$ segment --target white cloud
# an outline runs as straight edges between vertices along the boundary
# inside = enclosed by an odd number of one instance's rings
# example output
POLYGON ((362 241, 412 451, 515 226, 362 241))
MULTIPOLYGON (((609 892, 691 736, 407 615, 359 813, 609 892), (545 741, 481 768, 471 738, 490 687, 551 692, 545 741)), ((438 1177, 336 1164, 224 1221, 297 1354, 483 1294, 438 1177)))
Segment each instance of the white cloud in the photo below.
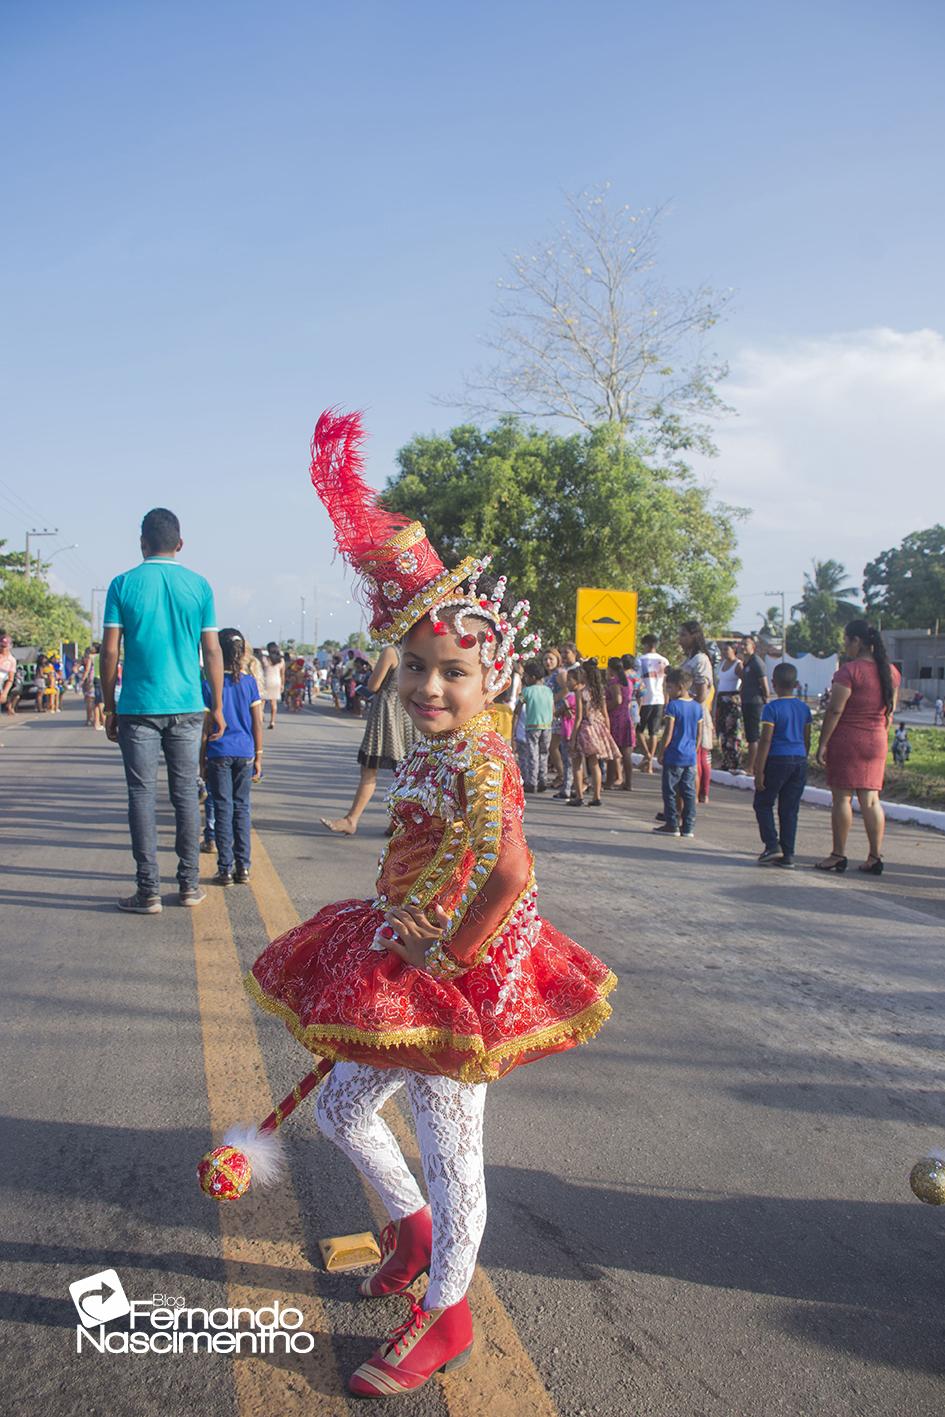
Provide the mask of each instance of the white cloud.
POLYGON ((770 347, 749 346, 736 353, 724 395, 740 414, 719 429, 720 458, 700 464, 722 499, 753 509, 740 534, 742 619, 751 623, 766 602, 763 592, 784 587, 790 603, 798 598, 802 577, 812 559, 836 558, 846 566, 852 583, 860 584, 865 563, 908 533, 943 519, 942 475, 945 468, 945 335, 930 328, 906 333, 880 327, 770 347))

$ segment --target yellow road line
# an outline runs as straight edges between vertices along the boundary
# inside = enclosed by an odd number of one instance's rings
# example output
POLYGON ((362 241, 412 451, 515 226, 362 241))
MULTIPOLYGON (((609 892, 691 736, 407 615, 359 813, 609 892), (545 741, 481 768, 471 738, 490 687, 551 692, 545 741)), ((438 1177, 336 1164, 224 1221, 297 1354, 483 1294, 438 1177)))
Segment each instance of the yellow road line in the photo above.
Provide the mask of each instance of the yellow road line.
MULTIPOLYGON (((477 1345, 473 1361, 440 1381, 451 1417, 503 1417, 507 1413, 526 1413, 531 1417, 557 1417, 556 1407, 516 1329, 482 1265, 477 1267, 469 1293, 477 1328, 477 1345)), ((251 884, 267 936, 274 938, 299 922, 298 914, 257 832, 253 831, 251 884)), ((383 1112, 409 1162, 416 1167, 418 1156, 413 1133, 399 1108, 391 1101, 383 1112)), ((382 1226, 388 1219, 370 1185, 363 1186, 376 1222, 382 1226)))
MULTIPOLYGON (((270 1192, 249 1192, 237 1201, 217 1205, 227 1277, 228 1306, 257 1309, 274 1301, 303 1311, 303 1329, 313 1333, 316 1345, 311 1355, 238 1356, 233 1365, 238 1417, 343 1417, 349 1410, 331 1344, 330 1331, 322 1305, 313 1292, 312 1268, 307 1258, 302 1223, 293 1187, 287 1178, 270 1192)), ((197 985, 211 1126, 217 1144, 227 1126, 240 1121, 260 1121, 272 1108, 272 1096, 247 997, 241 986, 241 972, 222 890, 210 890, 206 902, 192 911, 197 985)))

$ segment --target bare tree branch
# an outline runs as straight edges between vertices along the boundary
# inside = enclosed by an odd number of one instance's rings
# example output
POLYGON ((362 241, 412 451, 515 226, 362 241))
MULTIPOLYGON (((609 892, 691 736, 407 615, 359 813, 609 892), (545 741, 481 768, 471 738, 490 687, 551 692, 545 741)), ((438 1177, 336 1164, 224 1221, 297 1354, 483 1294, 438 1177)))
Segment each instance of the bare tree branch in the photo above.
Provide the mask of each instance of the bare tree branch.
POLYGON ((692 289, 669 289, 654 275, 664 208, 636 213, 613 205, 608 186, 565 198, 569 215, 555 240, 508 259, 509 277, 500 281, 493 332, 482 342, 496 357, 491 365, 468 375, 461 398, 440 398, 437 402, 462 407, 474 417, 493 417, 510 411, 525 417, 567 419, 589 430, 607 421, 669 450, 695 446, 714 453, 709 420, 730 412, 715 388, 727 375, 727 366, 705 348, 706 337, 723 316, 731 295, 703 285, 692 289))

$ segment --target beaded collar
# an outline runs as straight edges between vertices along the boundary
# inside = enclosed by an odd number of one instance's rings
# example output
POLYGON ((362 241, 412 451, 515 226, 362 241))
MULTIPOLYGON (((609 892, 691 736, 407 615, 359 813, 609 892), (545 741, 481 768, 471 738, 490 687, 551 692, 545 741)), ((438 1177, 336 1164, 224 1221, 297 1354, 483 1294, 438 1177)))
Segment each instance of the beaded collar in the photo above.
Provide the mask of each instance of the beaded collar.
POLYGON ((447 734, 421 737, 416 743, 413 751, 417 756, 432 759, 451 758, 465 756, 467 750, 475 746, 475 740, 485 732, 494 731, 494 722, 490 709, 485 709, 459 728, 447 734))
POLYGON ((489 711, 485 710, 451 733, 418 739, 398 769, 385 802, 390 810, 399 802, 415 802, 431 814, 452 821, 459 808, 456 792, 456 779, 470 769, 479 755, 478 742, 483 734, 494 730, 494 722, 489 711))

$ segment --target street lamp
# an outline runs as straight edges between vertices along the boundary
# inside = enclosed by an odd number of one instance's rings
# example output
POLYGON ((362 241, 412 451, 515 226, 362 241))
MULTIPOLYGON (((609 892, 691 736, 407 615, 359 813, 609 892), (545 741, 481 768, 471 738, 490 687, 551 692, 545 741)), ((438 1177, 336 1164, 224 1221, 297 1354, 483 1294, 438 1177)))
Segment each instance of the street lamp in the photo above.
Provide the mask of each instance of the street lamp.
POLYGON ((74 549, 78 549, 78 543, 74 543, 70 545, 58 548, 51 553, 48 559, 49 562, 62 552, 74 549))

